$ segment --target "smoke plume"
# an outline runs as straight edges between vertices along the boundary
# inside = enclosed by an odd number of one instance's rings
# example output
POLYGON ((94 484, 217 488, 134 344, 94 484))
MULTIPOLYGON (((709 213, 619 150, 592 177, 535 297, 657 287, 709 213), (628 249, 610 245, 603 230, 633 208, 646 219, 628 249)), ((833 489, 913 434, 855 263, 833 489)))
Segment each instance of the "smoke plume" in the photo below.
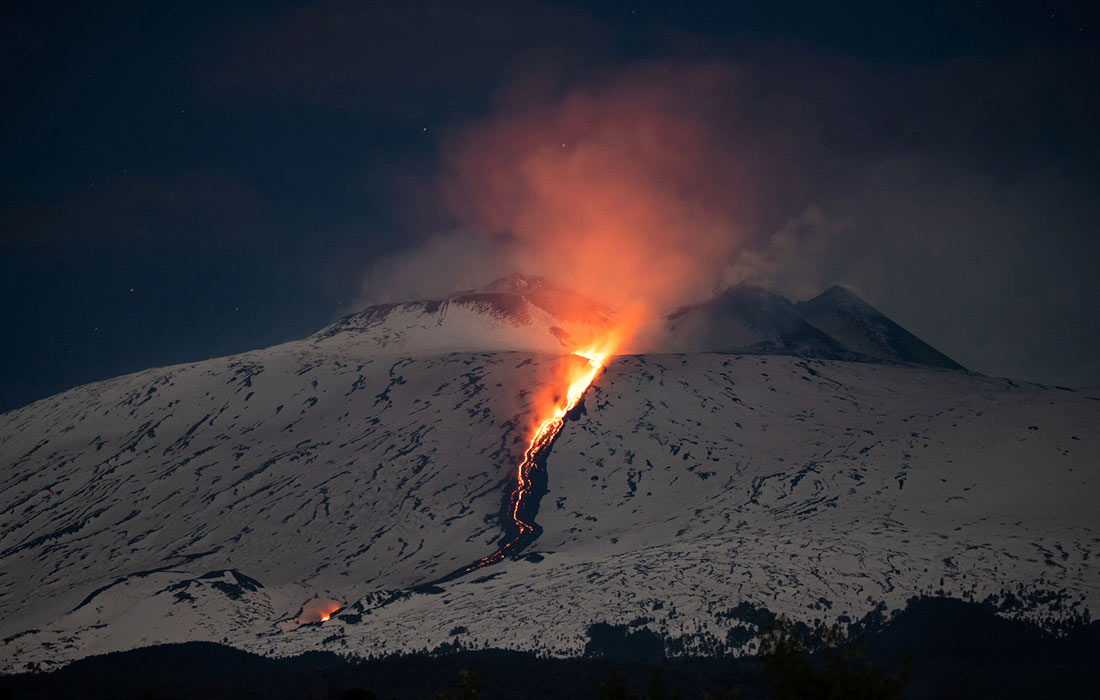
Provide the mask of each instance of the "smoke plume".
POLYGON ((454 232, 435 235, 415 251, 387 261, 388 274, 372 276, 373 285, 404 288, 431 283, 470 287, 507 273, 538 275, 596 300, 615 311, 654 314, 714 293, 745 241, 750 169, 728 136, 727 96, 735 88, 736 76, 726 65, 670 65, 652 64, 606 76, 562 93, 530 86, 507 94, 489 117, 454 130, 444 142, 435 194, 455 224, 454 232))
POLYGON ((512 273, 538 274, 621 311, 633 304, 651 318, 746 280, 797 299, 810 298, 834 283, 846 284, 902 325, 966 366, 991 374, 1073 385, 1096 381, 1097 295, 1091 292, 1100 251, 1093 233, 1097 216, 1096 152, 1094 100, 1064 112, 1045 112, 1049 75, 1070 81, 1081 96, 1089 72, 1051 55, 1036 74, 1024 72, 1015 60, 989 63, 963 59, 900 73, 848 58, 778 49, 755 56, 700 62, 651 63, 570 81, 568 90, 539 81, 515 80, 485 117, 446 131, 430 187, 417 191, 417 212, 440 207, 443 223, 418 229, 430 237, 370 266, 365 302, 434 298, 512 273), (1069 140, 1055 149, 1047 142, 1050 133, 1069 140))

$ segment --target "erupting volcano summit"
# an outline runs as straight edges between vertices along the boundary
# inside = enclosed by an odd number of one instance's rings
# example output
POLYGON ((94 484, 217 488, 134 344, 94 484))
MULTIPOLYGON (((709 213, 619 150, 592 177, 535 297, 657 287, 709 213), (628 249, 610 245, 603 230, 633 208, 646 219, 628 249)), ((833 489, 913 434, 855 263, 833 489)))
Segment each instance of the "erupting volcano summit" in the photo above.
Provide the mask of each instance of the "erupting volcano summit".
POLYGON ((317 649, 373 655, 454 645, 581 653, 593 622, 643 625, 673 641, 678 652, 746 651, 753 622, 737 611, 761 607, 805 621, 854 618, 925 593, 1002 601, 1005 614, 1048 619, 1095 610, 1100 600, 1095 427, 1100 423, 1100 393, 1020 384, 968 372, 842 287, 799 304, 744 284, 642 326, 536 278, 514 277, 442 299, 370 307, 302 340, 225 358, 150 370, 74 389, 0 416, 0 637, 7 669, 46 668, 91 654, 171 641, 210 640, 272 655, 317 649))

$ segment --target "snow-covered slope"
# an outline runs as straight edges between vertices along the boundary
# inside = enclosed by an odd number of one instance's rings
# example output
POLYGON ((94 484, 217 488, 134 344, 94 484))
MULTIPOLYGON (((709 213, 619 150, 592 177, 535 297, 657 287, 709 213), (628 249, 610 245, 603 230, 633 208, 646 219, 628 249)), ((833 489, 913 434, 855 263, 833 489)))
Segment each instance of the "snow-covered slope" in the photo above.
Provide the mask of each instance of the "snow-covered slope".
POLYGON ((487 356, 453 355, 428 359, 322 356, 303 341, 230 358, 142 373, 74 390, 0 417, 0 443, 5 466, 0 524, 0 637, 61 614, 90 615, 103 601, 148 586, 165 587, 165 576, 190 580, 212 571, 235 569, 262 583, 266 592, 288 586, 290 599, 263 603, 277 618, 292 617, 310 595, 356 596, 382 580, 387 587, 411 585, 478 557, 496 529, 487 519, 496 512, 524 424, 525 403, 516 395, 535 384, 532 362, 506 354, 487 356), (85 603, 89 593, 108 587, 85 603))
POLYGON ((566 424, 548 459, 549 486, 537 517, 544 534, 523 556, 433 588, 421 586, 495 549, 501 503, 531 426, 530 400, 559 360, 555 354, 530 352, 377 353, 375 329, 344 329, 261 351, 144 372, 75 389, 0 416, 0 654, 8 670, 163 641, 201 638, 277 655, 319 648, 366 654, 435 647, 446 642, 579 653, 588 624, 598 621, 647 625, 697 648, 721 639, 738 646, 742 602, 807 619, 861 615, 880 603, 898 607, 911 595, 938 591, 980 598, 1011 591, 1030 615, 1096 608, 1100 598, 1099 452, 1100 392, 1053 389, 922 367, 775 356, 691 353, 618 357, 589 391, 581 415, 566 424))

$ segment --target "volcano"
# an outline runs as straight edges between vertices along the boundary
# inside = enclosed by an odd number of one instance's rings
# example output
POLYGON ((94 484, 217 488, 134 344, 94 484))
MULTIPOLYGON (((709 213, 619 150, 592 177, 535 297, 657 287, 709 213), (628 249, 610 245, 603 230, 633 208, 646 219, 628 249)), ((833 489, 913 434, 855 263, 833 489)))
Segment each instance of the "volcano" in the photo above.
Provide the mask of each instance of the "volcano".
POLYGON ((502 506, 528 444, 534 406, 568 345, 614 322, 600 305, 535 278, 513 277, 441 299, 370 307, 305 339, 229 357, 154 369, 73 389, 0 416, 0 636, 5 670, 47 669, 87 655, 168 642, 203 639, 275 656, 322 648, 361 656, 430 649, 446 644, 580 654, 592 623, 630 624, 676 640, 676 651, 747 651, 745 605, 827 622, 900 607, 914 594, 1002 600, 1004 614, 1046 619, 1098 609, 1100 577, 1096 425, 1100 425, 1100 390, 1042 387, 969 373, 844 288, 800 304, 747 284, 662 319, 664 342, 647 353, 613 357, 570 413, 544 460, 547 478, 536 515, 541 534, 521 550, 469 575, 440 580, 499 549, 502 506))

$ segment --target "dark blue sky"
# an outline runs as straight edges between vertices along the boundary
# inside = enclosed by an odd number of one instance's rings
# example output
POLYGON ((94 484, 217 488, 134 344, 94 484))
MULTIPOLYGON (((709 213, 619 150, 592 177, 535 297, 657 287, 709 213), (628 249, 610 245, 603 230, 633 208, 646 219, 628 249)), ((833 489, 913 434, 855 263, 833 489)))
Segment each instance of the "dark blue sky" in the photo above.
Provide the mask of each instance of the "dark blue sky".
POLYGON ((778 178, 756 222, 762 244, 787 221, 817 204, 835 219, 858 222, 830 248, 830 260, 885 235, 870 300, 937 347, 978 371, 1070 384, 1100 383, 1096 229, 1100 167, 1096 12, 1091 3, 1019 2, 822 3, 818 2, 563 3, 526 1, 500 4, 319 2, 7 3, 0 40, 5 102, 0 160, 0 410, 7 410, 75 385, 155 366, 227 354, 308 335, 360 301, 367 271, 447 221, 416 183, 431 177, 442 134, 489 111, 499 90, 533 73, 566 83, 643 60, 721 60, 753 75, 748 124, 774 123, 789 131, 798 174, 778 178), (919 205, 887 195, 899 186, 934 192, 947 181, 964 206, 943 195, 926 219, 919 205), (938 229, 925 248, 900 245, 890 236, 914 236, 920 225, 938 229), (882 172, 883 191, 870 196, 864 183, 870 172, 882 172))

